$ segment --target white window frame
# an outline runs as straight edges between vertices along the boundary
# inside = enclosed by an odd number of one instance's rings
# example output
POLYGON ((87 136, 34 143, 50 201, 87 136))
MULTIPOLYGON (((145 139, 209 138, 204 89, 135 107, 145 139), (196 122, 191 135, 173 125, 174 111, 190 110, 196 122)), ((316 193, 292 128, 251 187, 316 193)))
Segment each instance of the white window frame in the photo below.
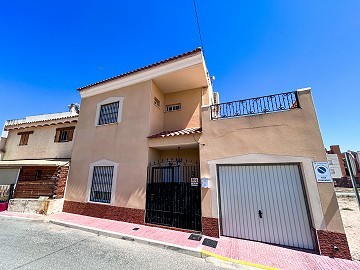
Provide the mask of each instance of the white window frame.
POLYGON ((175 103, 177 104, 173 104, 165 105, 164 113, 165 112, 170 112, 181 111, 182 107, 181 103, 175 103), (176 107, 179 106, 179 109, 175 109, 174 111, 174 107, 176 107), (168 108, 172 108, 172 110, 168 110, 168 108))
POLYGON ((120 123, 121 122, 122 110, 124 97, 110 97, 98 103, 97 104, 96 114, 95 117, 95 121, 94 125, 97 126, 104 126, 112 124, 120 123), (101 106, 109 104, 119 102, 119 105, 117 122, 113 123, 103 124, 104 125, 99 125, 99 121, 101 106))
POLYGON ((100 204, 109 205, 113 205, 115 201, 116 182, 119 163, 104 159, 104 160, 97 161, 90 164, 89 167, 88 183, 87 190, 87 202, 90 203, 100 204), (91 190, 93 175, 94 167, 96 167, 97 166, 112 166, 114 167, 113 174, 110 203, 96 202, 90 200, 91 190))

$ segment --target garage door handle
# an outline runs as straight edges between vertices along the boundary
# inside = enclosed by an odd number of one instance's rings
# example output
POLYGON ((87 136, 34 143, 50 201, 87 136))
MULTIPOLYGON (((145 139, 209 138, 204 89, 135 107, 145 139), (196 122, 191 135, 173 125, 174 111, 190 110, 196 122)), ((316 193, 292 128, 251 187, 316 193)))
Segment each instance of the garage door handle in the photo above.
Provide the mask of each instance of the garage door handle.
POLYGON ((258 212, 259 218, 262 218, 262 213, 260 209, 258 212))

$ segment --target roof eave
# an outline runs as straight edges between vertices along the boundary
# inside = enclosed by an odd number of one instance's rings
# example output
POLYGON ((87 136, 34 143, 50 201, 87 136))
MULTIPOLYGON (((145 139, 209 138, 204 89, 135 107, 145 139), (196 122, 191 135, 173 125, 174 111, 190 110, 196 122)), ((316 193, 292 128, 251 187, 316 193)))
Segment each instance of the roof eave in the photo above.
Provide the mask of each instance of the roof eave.
POLYGON ((172 60, 160 62, 135 72, 128 73, 124 76, 119 75, 118 79, 115 77, 83 88, 79 88, 80 94, 82 98, 84 98, 128 86, 138 83, 154 79, 161 76, 197 65, 203 65, 205 74, 207 72, 204 59, 201 50, 199 50, 189 55, 186 55, 186 57, 177 58, 172 60))

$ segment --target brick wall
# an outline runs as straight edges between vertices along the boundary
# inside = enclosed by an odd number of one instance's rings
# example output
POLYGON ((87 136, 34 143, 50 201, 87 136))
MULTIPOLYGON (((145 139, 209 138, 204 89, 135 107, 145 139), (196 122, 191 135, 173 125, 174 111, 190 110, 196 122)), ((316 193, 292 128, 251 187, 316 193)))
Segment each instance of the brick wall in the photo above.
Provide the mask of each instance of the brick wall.
POLYGON ((94 217, 114 220, 127 222, 139 224, 144 224, 145 211, 141 209, 127 208, 101 204, 95 203, 85 203, 70 201, 65 201, 64 204, 63 212, 71 213, 94 217))
POLYGON ((60 167, 54 166, 26 166, 21 169, 20 172, 17 184, 15 189, 14 198, 38 199, 41 196, 45 196, 51 198, 63 198, 65 189, 67 176, 69 169, 67 166, 60 167), (41 175, 36 176, 38 170, 41 175))
POLYGON ((318 230, 317 233, 319 249, 321 255, 351 260, 351 257, 349 248, 346 236, 345 234, 327 231, 318 230))
POLYGON ((204 235, 212 237, 219 238, 220 234, 219 233, 219 220, 216 218, 202 217, 202 232, 204 235))

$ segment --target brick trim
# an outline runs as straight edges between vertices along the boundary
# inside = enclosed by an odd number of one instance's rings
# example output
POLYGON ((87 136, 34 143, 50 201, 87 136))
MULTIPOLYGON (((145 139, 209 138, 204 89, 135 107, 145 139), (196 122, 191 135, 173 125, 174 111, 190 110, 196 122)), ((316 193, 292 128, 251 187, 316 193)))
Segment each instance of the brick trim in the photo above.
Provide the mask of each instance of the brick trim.
POLYGON ((320 254, 334 258, 334 257, 339 258, 351 260, 351 256, 347 240, 346 235, 342 233, 333 232, 329 231, 317 230, 317 235, 320 254), (335 245, 339 249, 337 250, 335 249, 335 245))
POLYGON ((202 233, 207 236, 218 238, 219 238, 220 234, 219 233, 219 220, 218 218, 202 217, 202 233))
POLYGON ((126 222, 140 224, 144 225, 144 217, 145 211, 141 209, 129 208, 106 205, 91 203, 86 203, 71 201, 66 200, 64 203, 63 212, 65 212, 82 215, 113 220, 126 222))

